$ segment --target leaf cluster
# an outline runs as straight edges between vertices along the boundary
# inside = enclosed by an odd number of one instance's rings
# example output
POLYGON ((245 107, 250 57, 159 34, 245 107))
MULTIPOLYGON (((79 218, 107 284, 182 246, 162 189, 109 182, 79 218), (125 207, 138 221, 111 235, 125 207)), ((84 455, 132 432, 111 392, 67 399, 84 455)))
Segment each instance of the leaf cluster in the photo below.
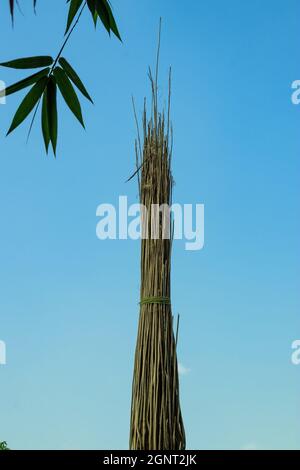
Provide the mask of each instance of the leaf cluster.
POLYGON ((5 441, 1 442, 0 443, 0 451, 3 450, 9 450, 7 446, 7 442, 5 441))
MULTIPOLYGON (((91 15, 95 28, 100 21, 109 34, 113 33, 120 41, 121 37, 108 0, 66 0, 69 5, 65 33, 66 38, 58 54, 55 58, 49 55, 20 58, 0 63, 0 66, 16 69, 41 69, 0 91, 0 98, 20 91, 31 86, 29 91, 21 102, 13 118, 7 134, 12 132, 33 112, 32 118, 29 130, 29 135, 38 110, 41 106, 41 128, 46 151, 48 153, 50 143, 56 156, 58 125, 57 92, 59 91, 68 107, 84 128, 84 123, 81 106, 77 93, 78 91, 88 100, 93 103, 92 99, 79 76, 66 58, 62 57, 62 53, 85 7, 86 7, 91 15)), ((9 0, 10 13, 13 22, 16 0, 9 0)), ((37 0, 33 0, 33 7, 36 8, 37 0)))

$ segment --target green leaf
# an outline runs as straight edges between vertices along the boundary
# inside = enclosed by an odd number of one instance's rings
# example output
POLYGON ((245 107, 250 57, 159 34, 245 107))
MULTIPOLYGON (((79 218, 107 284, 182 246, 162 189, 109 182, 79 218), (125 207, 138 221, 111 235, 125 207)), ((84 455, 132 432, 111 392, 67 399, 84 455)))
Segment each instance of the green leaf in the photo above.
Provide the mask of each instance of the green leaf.
POLYGON ((30 113, 39 100, 44 90, 47 83, 48 79, 47 77, 43 77, 32 87, 28 94, 24 98, 16 112, 10 127, 7 133, 7 135, 11 133, 14 129, 20 125, 30 113))
POLYGON ((95 10, 93 17, 94 25, 96 29, 97 24, 98 16, 97 12, 95 10))
POLYGON ((9 0, 9 4, 10 12, 12 23, 14 22, 14 9, 15 3, 14 5, 15 0, 9 0))
POLYGON ((108 12, 110 24, 110 28, 119 40, 122 42, 122 40, 115 20, 110 6, 108 1, 106 0, 102 0, 102 2, 106 4, 106 8, 108 12))
POLYGON ((95 6, 95 0, 86 0, 87 5, 91 13, 94 23, 95 27, 96 27, 98 15, 97 14, 95 6))
POLYGON ((41 120, 43 137, 45 145, 46 151, 48 154, 48 151, 50 140, 49 124, 48 119, 48 106, 47 108, 48 103, 47 92, 47 88, 46 88, 43 95, 42 105, 41 120))
POLYGON ((77 96, 75 91, 67 75, 61 67, 55 67, 53 73, 60 91, 66 103, 70 109, 82 125, 84 128, 84 124, 81 109, 80 103, 77 96))
MULTIPOLYGON (((12 24, 14 24, 14 16, 15 2, 18 6, 18 1, 16 0, 9 0, 9 4, 10 14, 11 16, 12 24)), ((33 0, 33 4, 34 12, 36 11, 36 6, 37 0, 33 0)))
POLYGON ((56 155, 57 137, 58 129, 57 106, 57 90, 55 78, 51 76, 48 82, 47 89, 47 101, 48 121, 50 140, 52 144, 54 155, 56 155))
POLYGON ((0 451, 4 451, 9 450, 7 446, 7 442, 5 441, 1 442, 0 443, 0 451))
POLYGON ((37 68, 49 66, 53 63, 53 58, 50 56, 36 56, 34 57, 30 57, 18 59, 6 62, 0 63, 1 66, 13 68, 18 69, 37 68))
POLYGON ((110 20, 109 13, 107 9, 106 4, 101 0, 95 0, 95 7, 98 15, 102 22, 104 26, 110 35, 111 26, 110 28, 110 20))
POLYGON ((96 21, 97 15, 110 35, 111 30, 121 41, 121 37, 109 3, 107 0, 87 0, 87 3, 92 15, 95 23, 96 21), (96 16, 95 14, 96 11, 96 16))
POLYGON ((73 20, 77 13, 79 9, 82 4, 83 0, 71 0, 67 22, 67 24, 65 34, 67 33, 73 21, 73 20))
POLYGON ((59 60, 59 63, 67 74, 68 76, 74 84, 81 92, 87 99, 93 103, 92 99, 86 89, 84 85, 78 75, 69 63, 65 58, 61 57, 59 60))
POLYGON ((87 5, 92 15, 93 19, 94 19, 95 14, 97 14, 96 10, 95 1, 96 0, 87 0, 87 5))
POLYGON ((0 91, 0 98, 4 96, 7 96, 14 93, 35 83, 40 79, 48 74, 50 70, 50 68, 48 67, 12 85, 0 91))

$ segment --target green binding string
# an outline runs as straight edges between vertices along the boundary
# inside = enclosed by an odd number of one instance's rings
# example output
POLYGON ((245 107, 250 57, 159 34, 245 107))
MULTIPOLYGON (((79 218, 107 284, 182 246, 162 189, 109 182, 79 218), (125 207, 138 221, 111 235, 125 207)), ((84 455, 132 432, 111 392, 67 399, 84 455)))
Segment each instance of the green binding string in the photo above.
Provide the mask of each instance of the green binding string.
POLYGON ((140 302, 140 305, 149 304, 155 304, 170 305, 171 303, 170 298, 168 297, 158 296, 156 297, 147 297, 143 298, 140 302))

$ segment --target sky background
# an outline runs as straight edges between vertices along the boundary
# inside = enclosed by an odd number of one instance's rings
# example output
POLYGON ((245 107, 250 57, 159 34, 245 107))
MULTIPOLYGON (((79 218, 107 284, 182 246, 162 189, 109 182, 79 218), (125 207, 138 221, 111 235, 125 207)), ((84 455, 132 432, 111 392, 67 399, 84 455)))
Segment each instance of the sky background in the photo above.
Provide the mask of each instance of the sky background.
MULTIPOLYGON (((0 224, 0 339, 7 343, 7 366, 0 366, 0 438, 16 449, 127 449, 131 388, 138 315, 139 285, 139 241, 101 241, 96 238, 96 207, 103 202, 117 204, 119 195, 127 195, 131 203, 137 202, 136 181, 124 182, 133 171, 135 127, 130 97, 134 94, 140 116, 144 96, 149 94, 147 67, 154 64, 159 16, 163 21, 159 96, 163 105, 166 99, 168 67, 173 69, 172 119, 174 128, 173 170, 175 179, 174 202, 205 204, 205 248, 199 252, 185 251, 183 241, 174 242, 172 281, 173 313, 181 313, 179 360, 187 372, 180 375, 182 407, 189 449, 300 449, 300 367, 291 364, 291 341, 300 338, 300 244, 300 107, 291 103, 291 83, 300 77, 299 40, 300 6, 299 0, 227 0, 197 0, 186 2, 176 0, 112 0, 124 44, 108 36, 102 27, 95 32, 86 12, 63 55, 73 64, 93 97, 96 106, 82 101, 87 131, 83 131, 60 99, 59 104, 59 142, 56 160, 44 152, 39 118, 27 145, 28 120, 6 139, 5 133, 24 91, 8 98, 6 106, 0 106, 0 224)), ((1 61, 32 55, 57 53, 63 38, 67 9, 64 0, 38 1, 37 16, 33 15, 31 2, 20 1, 24 16, 16 12, 14 31, 10 23, 7 2, 1 2, 1 61)), ((27 72, 1 68, 0 79, 10 84, 25 76, 27 72)))

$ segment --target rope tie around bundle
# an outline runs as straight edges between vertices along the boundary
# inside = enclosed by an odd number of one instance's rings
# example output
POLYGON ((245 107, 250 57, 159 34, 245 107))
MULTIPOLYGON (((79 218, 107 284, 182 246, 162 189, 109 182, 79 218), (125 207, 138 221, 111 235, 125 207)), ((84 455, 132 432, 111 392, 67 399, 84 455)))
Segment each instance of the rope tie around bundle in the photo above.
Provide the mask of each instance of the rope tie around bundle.
POLYGON ((140 305, 150 304, 167 305, 171 305, 171 302, 169 297, 163 297, 158 296, 156 297, 147 297, 143 298, 140 302, 140 305))

